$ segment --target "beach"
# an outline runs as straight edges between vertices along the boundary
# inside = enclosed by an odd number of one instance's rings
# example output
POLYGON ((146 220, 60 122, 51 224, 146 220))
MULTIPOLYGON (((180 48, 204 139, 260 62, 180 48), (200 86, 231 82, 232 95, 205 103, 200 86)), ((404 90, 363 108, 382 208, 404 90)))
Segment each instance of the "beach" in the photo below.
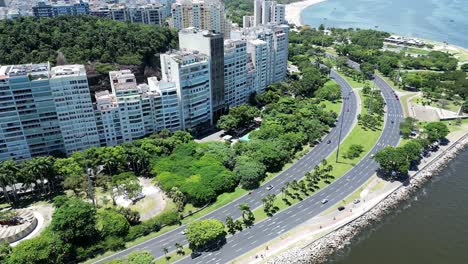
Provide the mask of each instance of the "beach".
POLYGON ((304 0, 306 1, 302 1, 289 4, 286 5, 286 20, 291 24, 295 24, 296 26, 300 26, 302 25, 301 18, 301 12, 306 8, 312 5, 320 3, 326 1, 324 0, 304 0))

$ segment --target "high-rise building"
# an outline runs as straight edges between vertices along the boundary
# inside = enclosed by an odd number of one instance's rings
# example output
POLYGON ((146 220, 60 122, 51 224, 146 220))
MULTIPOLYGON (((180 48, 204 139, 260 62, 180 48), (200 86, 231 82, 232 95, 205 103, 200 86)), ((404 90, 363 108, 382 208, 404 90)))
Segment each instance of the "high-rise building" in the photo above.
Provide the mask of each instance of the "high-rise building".
POLYGON ((279 24, 286 24, 285 15, 285 5, 279 4, 278 5, 276 1, 254 0, 254 12, 253 25, 258 26, 262 24, 274 23, 279 24))
POLYGON ((181 50, 161 55, 161 68, 163 80, 175 83, 181 109, 182 129, 197 132, 206 129, 212 125, 212 101, 210 61, 208 56, 197 51, 181 50))
POLYGON ((81 0, 76 3, 69 3, 61 2, 53 4, 46 3, 45 1, 39 1, 33 8, 33 15, 37 17, 54 17, 62 15, 83 15, 91 13, 89 9, 89 4, 81 0))
POLYGON ((206 30, 198 30, 194 28, 187 28, 179 31, 179 44, 180 48, 194 51, 198 51, 208 56, 209 57, 210 69, 211 101, 213 117, 215 122, 223 114, 226 107, 224 81, 224 44, 223 35, 212 33, 206 30))
POLYGON ((243 16, 243 28, 247 28, 255 26, 255 21, 254 16, 243 16))
POLYGON ((253 90, 254 86, 250 81, 248 84, 248 65, 250 58, 249 54, 247 52, 247 45, 245 40, 225 40, 224 45, 224 80, 225 98, 226 104, 230 107, 237 106, 248 101, 249 96, 254 92, 253 90))
POLYGON ((49 64, 31 64, 25 65, 4 66, 0 68, 0 100, 2 103, 0 106, 0 125, 2 132, 0 135, 0 160, 11 159, 25 159, 33 156, 49 154, 55 151, 63 151, 64 147, 58 118, 54 100, 50 85, 50 68, 49 64))
POLYGON ((266 88, 270 84, 284 80, 286 78, 287 70, 288 42, 289 28, 287 25, 268 24, 256 27, 241 29, 232 32, 232 39, 239 39, 247 41, 247 51, 251 56, 255 71, 255 78, 254 82, 255 86, 254 90, 258 93, 262 93, 266 88))
POLYGON ((219 0, 213 0, 191 1, 190 0, 172 4, 172 16, 169 20, 169 24, 170 26, 180 30, 186 28, 194 27, 203 30, 208 30, 217 33, 222 33, 226 39, 230 37, 231 21, 227 19, 224 4, 219 0))
MULTIPOLYGON (((124 4, 115 4, 109 5, 105 7, 101 7, 96 9, 92 9, 90 12, 91 15, 101 17, 106 17, 116 21, 130 22, 135 23, 141 23, 155 25, 164 25, 166 19, 170 14, 170 9, 164 4, 156 3, 151 4, 139 5, 134 7, 130 7, 124 4)), ((170 5, 171 1, 166 1, 169 3, 166 5, 170 5)))
POLYGON ((82 65, 68 65, 66 66, 58 66, 51 69, 50 83, 52 94, 55 104, 56 111, 66 154, 70 154, 76 151, 80 151, 93 146, 99 146, 99 137, 96 124, 85 67, 82 65))

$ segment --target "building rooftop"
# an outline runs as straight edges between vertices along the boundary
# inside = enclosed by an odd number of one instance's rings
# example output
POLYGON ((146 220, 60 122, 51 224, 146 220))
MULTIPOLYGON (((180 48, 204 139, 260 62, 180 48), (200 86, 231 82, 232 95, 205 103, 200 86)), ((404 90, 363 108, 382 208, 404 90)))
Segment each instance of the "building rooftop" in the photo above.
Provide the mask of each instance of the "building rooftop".
POLYGON ((14 65, 4 66, 0 67, 0 77, 6 78, 4 77, 23 76, 27 75, 33 80, 43 79, 47 79, 50 77, 49 73, 50 67, 50 63, 42 63, 40 64, 32 64, 14 65))
POLYGON ((51 78, 60 78, 70 76, 86 76, 86 71, 84 65, 63 65, 65 66, 60 66, 52 67, 51 72, 51 78))

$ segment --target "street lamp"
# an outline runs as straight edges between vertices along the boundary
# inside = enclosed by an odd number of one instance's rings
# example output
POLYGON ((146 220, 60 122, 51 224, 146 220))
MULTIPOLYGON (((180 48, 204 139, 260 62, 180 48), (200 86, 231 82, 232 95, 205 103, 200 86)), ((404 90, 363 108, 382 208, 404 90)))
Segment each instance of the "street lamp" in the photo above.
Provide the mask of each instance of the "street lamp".
MULTIPOLYGON (((346 111, 343 111, 342 117, 341 120, 339 133, 338 142, 336 157, 336 161, 334 162, 338 163, 339 154, 341 141, 341 137, 343 125, 345 119, 345 115, 346 111)), ((347 97, 343 97, 343 110, 347 109, 346 108, 346 102, 349 97, 349 96, 347 97)))
POLYGON ((87 177, 89 192, 90 197, 92 201, 94 208, 96 208, 95 200, 93 190, 91 179, 91 175, 92 176, 94 177, 94 173, 93 169, 92 169, 88 167, 87 170, 87 177))

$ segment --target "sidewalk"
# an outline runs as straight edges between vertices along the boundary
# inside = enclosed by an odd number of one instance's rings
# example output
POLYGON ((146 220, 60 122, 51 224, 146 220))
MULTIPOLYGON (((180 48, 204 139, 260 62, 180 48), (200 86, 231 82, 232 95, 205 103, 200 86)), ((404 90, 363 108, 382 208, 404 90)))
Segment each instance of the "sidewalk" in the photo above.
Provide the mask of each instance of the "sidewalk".
MULTIPOLYGON (((380 202, 402 185, 402 182, 387 182, 373 175, 363 186, 350 196, 355 196, 358 191, 361 202, 354 205, 352 201, 345 204, 341 202, 333 206, 318 216, 311 219, 292 230, 261 246, 256 248, 232 261, 231 263, 266 263, 269 258, 296 247, 304 247, 316 240, 356 219, 361 216, 380 202), (345 210, 339 212, 336 208, 341 205, 345 206, 345 210)), ((445 146, 440 146, 437 152, 432 152, 430 156, 421 160, 421 167, 430 162, 449 147, 456 141, 467 133, 463 131, 454 131, 447 136, 451 143, 445 146)), ((411 178, 418 172, 410 170, 409 174, 411 178)), ((465 131, 468 127, 464 125, 465 131)))

